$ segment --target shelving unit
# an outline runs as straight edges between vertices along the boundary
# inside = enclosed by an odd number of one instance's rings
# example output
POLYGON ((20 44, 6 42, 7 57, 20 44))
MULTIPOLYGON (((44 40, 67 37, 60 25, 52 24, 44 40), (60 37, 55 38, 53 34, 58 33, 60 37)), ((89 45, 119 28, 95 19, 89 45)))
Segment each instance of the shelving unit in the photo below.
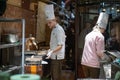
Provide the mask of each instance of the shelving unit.
POLYGON ((20 42, 18 43, 6 44, 4 44, 0 45, 0 49, 6 48, 13 47, 20 45, 22 45, 22 43, 20 42))
POLYGON ((22 24, 22 43, 18 43, 10 44, 0 44, 0 49, 12 47, 17 46, 21 44, 22 44, 22 59, 21 68, 22 66, 21 71, 23 75, 24 73, 24 57, 25 47, 25 43, 24 45, 25 41, 25 19, 19 19, 5 18, 0 18, 0 22, 21 22, 22 24))

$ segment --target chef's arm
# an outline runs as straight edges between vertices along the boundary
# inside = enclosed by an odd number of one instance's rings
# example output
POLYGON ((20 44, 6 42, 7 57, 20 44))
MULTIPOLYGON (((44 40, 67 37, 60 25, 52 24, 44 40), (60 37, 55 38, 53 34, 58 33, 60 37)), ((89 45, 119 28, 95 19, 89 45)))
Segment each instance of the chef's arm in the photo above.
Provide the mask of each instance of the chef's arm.
POLYGON ((53 51, 53 53, 55 53, 61 49, 62 47, 62 45, 58 45, 53 51))
POLYGON ((104 53, 102 52, 97 52, 97 55, 102 59, 104 57, 104 53))
POLYGON ((104 38, 98 38, 96 41, 96 51, 98 56, 102 59, 103 58, 105 54, 104 55, 105 47, 104 38))
POLYGON ((101 60, 110 60, 109 56, 104 52, 100 53, 99 52, 99 56, 101 60))

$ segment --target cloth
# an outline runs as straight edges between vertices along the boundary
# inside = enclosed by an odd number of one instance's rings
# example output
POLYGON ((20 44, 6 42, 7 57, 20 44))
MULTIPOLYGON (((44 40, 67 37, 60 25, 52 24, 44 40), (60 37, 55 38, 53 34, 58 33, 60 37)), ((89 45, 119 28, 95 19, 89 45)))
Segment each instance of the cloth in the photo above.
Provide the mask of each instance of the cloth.
POLYGON ((100 72, 100 68, 95 68, 87 66, 82 65, 83 70, 84 72, 85 78, 93 78, 98 79, 99 77, 100 72))
POLYGON ((99 59, 100 61, 100 56, 103 55, 104 47, 105 49, 104 44, 104 37, 101 33, 101 32, 97 30, 94 30, 92 31, 86 35, 85 39, 85 43, 83 52, 81 64, 84 65, 91 67, 100 68, 100 64, 99 59))
POLYGON ((61 75, 62 67, 62 60, 51 60, 51 70, 52 80, 62 80, 61 77, 62 73, 61 75))
POLYGON ((63 59, 64 59, 65 55, 65 37, 66 39, 65 33, 62 27, 58 24, 55 26, 56 27, 52 29, 50 41, 50 49, 53 50, 59 45, 62 45, 62 49, 57 52, 58 53, 54 53, 51 55, 51 59, 56 59, 56 56, 58 60, 63 59))

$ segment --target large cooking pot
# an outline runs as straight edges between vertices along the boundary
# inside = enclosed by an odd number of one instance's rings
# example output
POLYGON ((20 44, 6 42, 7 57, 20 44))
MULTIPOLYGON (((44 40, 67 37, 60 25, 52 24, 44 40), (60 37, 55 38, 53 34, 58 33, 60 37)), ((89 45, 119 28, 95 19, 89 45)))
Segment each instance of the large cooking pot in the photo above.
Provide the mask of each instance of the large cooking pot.
POLYGON ((14 43, 19 41, 18 35, 16 34, 4 34, 1 36, 2 42, 3 43, 14 43))

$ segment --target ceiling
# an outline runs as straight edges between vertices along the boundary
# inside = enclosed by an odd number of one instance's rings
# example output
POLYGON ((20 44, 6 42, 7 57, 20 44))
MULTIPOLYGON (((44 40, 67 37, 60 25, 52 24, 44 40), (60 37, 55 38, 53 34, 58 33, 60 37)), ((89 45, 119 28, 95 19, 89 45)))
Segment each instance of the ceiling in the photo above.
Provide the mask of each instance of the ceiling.
POLYGON ((93 9, 93 8, 97 8, 100 13, 102 11, 103 13, 103 11, 111 15, 111 20, 114 21, 120 21, 120 0, 78 0, 77 2, 77 6, 80 7, 84 7, 93 9), (96 7, 94 7, 94 6, 95 6, 96 7))
POLYGON ((78 0, 77 2, 78 6, 87 6, 96 5, 100 5, 100 3, 104 3, 102 2, 109 4, 120 4, 120 0, 78 0))

